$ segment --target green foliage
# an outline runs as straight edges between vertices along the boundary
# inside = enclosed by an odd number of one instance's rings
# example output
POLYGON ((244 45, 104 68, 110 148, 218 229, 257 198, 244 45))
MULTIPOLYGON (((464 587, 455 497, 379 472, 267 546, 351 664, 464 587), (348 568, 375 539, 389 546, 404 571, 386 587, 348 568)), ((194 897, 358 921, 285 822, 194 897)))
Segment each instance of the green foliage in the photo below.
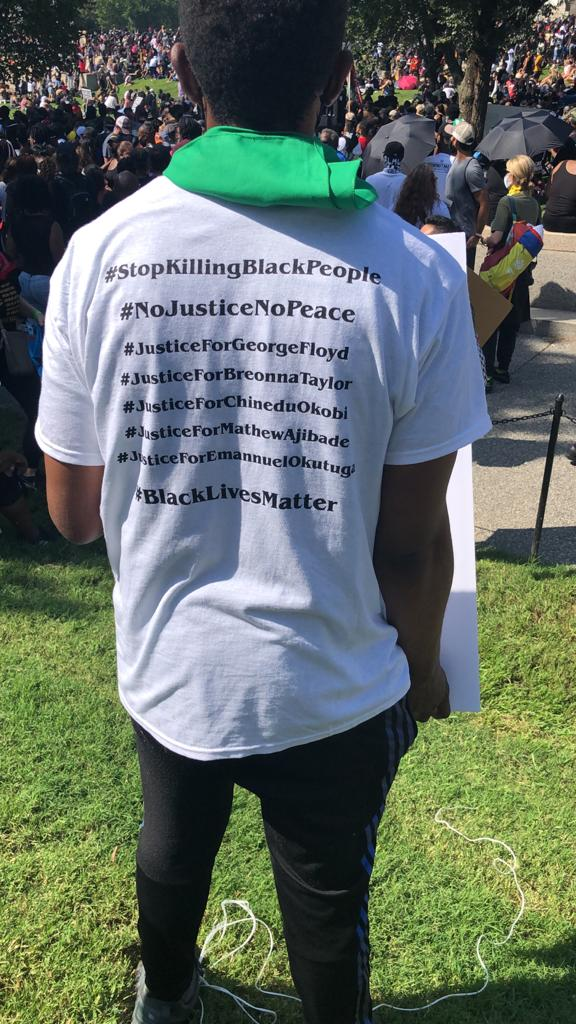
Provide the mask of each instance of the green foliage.
POLYGON ((76 0, 20 0, 14 3, 6 1, 2 6, 2 36, 0 40, 0 79, 15 79, 31 70, 39 75, 55 64, 62 68, 69 63, 74 50, 81 18, 76 0))
POLYGON ((500 0, 412 0, 408 8, 388 0, 352 0, 349 21, 349 36, 364 41, 368 37, 373 45, 377 39, 386 44, 418 47, 422 51, 449 52, 459 59, 471 50, 496 55, 499 50, 528 36, 536 15, 543 7, 541 0, 512 0, 503 7, 500 0))
POLYGON ((408 9, 389 0, 352 0, 349 22, 349 38, 355 51, 355 39, 359 40, 361 70, 365 70, 368 62, 372 68, 376 62, 370 56, 378 39, 388 46, 414 47, 424 58, 429 72, 433 77, 444 62, 460 84, 460 103, 464 116, 474 124, 477 136, 481 138, 488 99, 488 86, 491 66, 502 49, 529 36, 535 17, 543 8, 541 0, 512 0, 503 7, 500 0, 412 0, 408 9), (467 60, 469 65, 467 74, 464 67, 467 60))
POLYGON ((383 41, 385 46, 415 47, 425 57, 429 69, 435 71, 441 58, 448 63, 451 72, 459 81, 463 74, 462 61, 471 50, 482 54, 490 64, 501 49, 528 36, 536 14, 543 9, 541 0, 515 0, 507 5, 504 18, 499 0, 412 0, 408 9, 386 0, 352 0, 349 21, 349 36, 353 43, 357 38, 362 52, 368 48, 371 53, 377 40, 383 41))
POLYGON ((105 30, 112 28, 128 29, 135 28, 141 30, 151 27, 157 27, 163 25, 169 28, 175 28, 178 24, 178 0, 88 0, 83 12, 87 26, 105 30))

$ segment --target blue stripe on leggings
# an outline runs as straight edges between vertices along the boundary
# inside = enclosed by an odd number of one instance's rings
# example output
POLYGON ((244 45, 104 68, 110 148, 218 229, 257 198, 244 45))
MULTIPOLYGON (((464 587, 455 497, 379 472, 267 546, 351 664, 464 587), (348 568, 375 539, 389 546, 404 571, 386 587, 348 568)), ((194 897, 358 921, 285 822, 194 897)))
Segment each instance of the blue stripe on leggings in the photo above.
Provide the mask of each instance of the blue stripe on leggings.
MULTIPOLYGON (((370 878, 373 871, 378 827, 384 812, 387 797, 400 759, 414 740, 416 732, 404 700, 390 709, 386 726, 386 731, 388 746, 388 764, 382 782, 382 804, 365 829, 366 851, 361 860, 362 867, 370 878)), ((366 1012, 370 997, 369 984, 370 976, 369 953, 369 923, 368 910, 369 894, 368 889, 364 896, 356 932, 358 943, 358 994, 355 1024, 373 1024, 371 1016, 367 1016, 366 1012)))

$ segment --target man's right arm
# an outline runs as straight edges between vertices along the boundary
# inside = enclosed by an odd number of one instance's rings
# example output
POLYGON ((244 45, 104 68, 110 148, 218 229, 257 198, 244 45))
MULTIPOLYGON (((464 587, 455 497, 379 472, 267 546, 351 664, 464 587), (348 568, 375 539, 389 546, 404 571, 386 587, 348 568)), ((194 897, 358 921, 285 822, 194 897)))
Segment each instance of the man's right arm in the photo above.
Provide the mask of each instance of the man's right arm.
POLYGON ((490 207, 489 194, 488 190, 485 188, 473 194, 478 207, 476 222, 476 232, 478 237, 481 237, 489 219, 489 211, 490 207))
POLYGON ((477 245, 485 227, 488 222, 490 205, 489 195, 484 174, 479 164, 474 160, 467 165, 465 172, 465 180, 471 192, 477 207, 475 230, 475 235, 467 240, 468 247, 477 245))
POLYGON ((393 395, 394 423, 387 447, 381 483, 380 505, 373 556, 374 567, 386 609, 386 619, 398 630, 398 643, 407 656, 411 680, 410 703, 415 716, 424 721, 428 716, 444 717, 448 714, 447 684, 439 662, 440 638, 453 575, 453 557, 446 502, 447 491, 457 452, 490 430, 484 386, 472 320, 466 275, 452 267, 445 254, 438 252, 438 282, 432 282, 418 313, 417 353, 414 362, 407 361, 403 382, 393 395))
POLYGON ((456 456, 452 454, 429 462, 402 466, 386 466, 383 474, 380 509, 373 559, 375 572, 386 609, 386 619, 398 631, 398 642, 407 657, 411 682, 409 701, 412 712, 418 721, 426 721, 429 717, 446 718, 450 711, 447 681, 440 664, 440 638, 453 575, 453 554, 446 502, 446 493, 456 456))

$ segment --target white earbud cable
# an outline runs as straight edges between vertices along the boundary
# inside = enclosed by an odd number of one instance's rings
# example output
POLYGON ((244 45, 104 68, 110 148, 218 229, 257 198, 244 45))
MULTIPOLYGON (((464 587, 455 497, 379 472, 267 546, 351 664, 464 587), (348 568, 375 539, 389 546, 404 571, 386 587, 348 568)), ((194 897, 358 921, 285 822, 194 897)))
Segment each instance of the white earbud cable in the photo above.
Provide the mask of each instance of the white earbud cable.
MULTIPOLYGON (((240 953, 254 938, 260 925, 265 931, 268 939, 268 950, 255 982, 255 988, 261 994, 294 1002, 301 1003, 298 997, 261 988, 260 982, 271 959, 274 949, 274 941, 271 929, 264 921, 256 916, 246 900, 225 899, 221 902, 222 918, 210 931, 204 941, 199 958, 201 973, 201 988, 221 993, 231 998, 245 1016, 254 1024, 263 1023, 249 1011, 265 1015, 272 1024, 276 1024, 278 1016, 274 1010, 254 1005, 224 987, 208 982, 201 968, 211 947, 221 939, 233 927, 250 924, 249 935, 233 949, 210 960, 211 967, 240 953), (232 907, 242 912, 241 916, 230 918, 229 911, 232 907)), ((474 997, 484 992, 492 978, 482 952, 483 942, 500 947, 506 945, 512 938, 518 924, 525 912, 526 904, 525 895, 518 878, 518 862, 514 850, 502 840, 487 836, 471 838, 451 824, 443 816, 444 811, 440 807, 433 820, 470 844, 490 843, 506 852, 509 859, 497 855, 493 860, 493 866, 501 874, 509 874, 513 880, 519 900, 519 908, 505 937, 501 939, 495 939, 483 933, 477 939, 475 949, 476 958, 484 975, 484 981, 480 987, 473 990, 446 994, 426 1004, 415 1007, 402 1007, 384 1002, 375 1005, 374 1011, 386 1008, 405 1013, 422 1012, 449 999, 474 997)), ((200 1024, 204 1024, 205 1010, 203 1002, 200 997, 200 1024)))

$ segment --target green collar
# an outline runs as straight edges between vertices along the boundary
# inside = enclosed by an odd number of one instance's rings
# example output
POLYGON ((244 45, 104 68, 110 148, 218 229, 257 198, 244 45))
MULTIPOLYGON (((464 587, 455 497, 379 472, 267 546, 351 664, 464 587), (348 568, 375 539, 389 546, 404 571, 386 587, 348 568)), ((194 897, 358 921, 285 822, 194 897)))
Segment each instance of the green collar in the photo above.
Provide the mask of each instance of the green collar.
POLYGON ((165 174, 175 185, 186 190, 229 202, 254 206, 284 205, 352 210, 363 210, 378 198, 373 187, 358 177, 360 161, 341 161, 334 150, 315 139, 299 135, 262 133, 235 127, 220 126, 211 129, 202 136, 176 151, 165 174))

